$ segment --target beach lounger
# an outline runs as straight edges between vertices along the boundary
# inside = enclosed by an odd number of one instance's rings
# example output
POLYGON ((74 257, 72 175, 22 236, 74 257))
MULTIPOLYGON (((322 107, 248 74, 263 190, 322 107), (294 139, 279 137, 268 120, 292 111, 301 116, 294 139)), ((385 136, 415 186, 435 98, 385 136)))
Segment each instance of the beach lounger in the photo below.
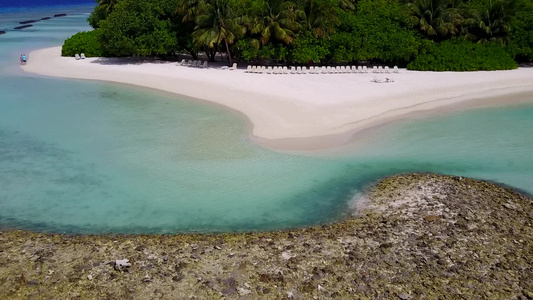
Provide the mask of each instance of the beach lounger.
POLYGON ((285 66, 283 66, 282 70, 282 74, 288 74, 288 68, 285 66))
POLYGON ((270 65, 268 68, 267 66, 266 74, 272 74, 273 69, 272 68, 270 65))
POLYGON ((397 66, 394 66, 393 69, 394 74, 395 73, 399 73, 399 70, 397 66))
POLYGON ((292 66, 290 68, 290 74, 296 74, 296 67, 292 66))
POLYGON ((382 66, 378 66, 378 73, 383 73, 383 67, 382 66))
POLYGON ((298 66, 296 72, 298 74, 302 74, 302 67, 300 66, 298 66))
POLYGON ((187 65, 188 67, 192 66, 193 62, 192 60, 188 60, 187 65))
POLYGON ((85 59, 86 57, 84 53, 81 53, 80 56, 81 59, 85 59))
POLYGON ((208 68, 208 63, 206 60, 201 67, 204 68, 208 68))
POLYGON ((79 54, 75 54, 75 58, 76 60, 80 60, 80 55, 79 54))
POLYGON ((236 70, 237 68, 237 63, 233 63, 232 67, 228 69, 231 70, 236 70))
POLYGON ((363 71, 362 66, 357 66, 357 72, 359 73, 363 73, 363 71))
POLYGON ((384 73, 390 73, 390 70, 388 66, 385 66, 384 69, 384 73))
POLYGON ((377 73, 377 66, 373 66, 372 71, 373 73, 377 73))
POLYGON ((302 74, 307 74, 308 72, 308 71, 307 67, 302 67, 302 72, 301 70, 302 74))
POLYGON ((362 66, 362 71, 363 73, 367 73, 368 72, 367 67, 368 66, 362 66))
POLYGON ((260 68, 260 72, 258 73, 262 74, 266 72, 266 67, 265 66, 261 66, 260 68))
POLYGON ((186 59, 182 59, 182 61, 177 65, 184 66, 185 66, 186 62, 186 59))

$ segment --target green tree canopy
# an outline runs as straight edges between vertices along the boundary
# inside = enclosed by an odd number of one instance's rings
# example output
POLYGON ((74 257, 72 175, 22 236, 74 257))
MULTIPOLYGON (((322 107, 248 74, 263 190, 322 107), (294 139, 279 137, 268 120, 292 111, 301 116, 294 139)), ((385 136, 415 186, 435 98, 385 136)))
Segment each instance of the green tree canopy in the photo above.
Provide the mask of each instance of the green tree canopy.
POLYGON ((519 61, 533 61, 533 2, 529 0, 524 0, 519 5, 515 16, 510 23, 510 41, 508 47, 511 54, 519 61))
POLYGON ((417 53, 420 46, 420 40, 415 32, 406 6, 402 5, 397 1, 377 0, 362 0, 358 2, 355 14, 344 11, 339 14, 340 22, 337 32, 331 38, 330 46, 332 59, 339 62, 348 62, 360 60, 380 60, 386 62, 400 63, 409 61, 417 53))
POLYGON ((170 17, 174 10, 175 4, 173 5, 165 0, 148 1, 140 0, 121 0, 115 7, 114 11, 104 20, 100 22, 101 31, 100 40, 103 50, 111 55, 118 56, 140 55, 145 56, 152 55, 167 54, 175 51, 178 47, 178 43, 175 31, 175 25, 170 17))

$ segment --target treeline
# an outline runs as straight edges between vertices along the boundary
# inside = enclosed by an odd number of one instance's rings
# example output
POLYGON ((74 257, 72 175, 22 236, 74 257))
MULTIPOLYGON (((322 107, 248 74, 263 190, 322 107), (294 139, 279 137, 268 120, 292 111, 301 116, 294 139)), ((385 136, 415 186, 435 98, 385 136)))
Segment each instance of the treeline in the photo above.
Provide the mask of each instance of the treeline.
POLYGON ((220 55, 230 63, 236 59, 250 63, 311 64, 351 64, 363 61, 398 65, 421 70, 484 70, 517 68, 516 62, 533 61, 533 0, 281 0, 100 0, 88 21, 95 30, 78 34, 68 39, 63 46, 63 55, 67 56, 82 52, 89 56, 155 56, 170 57, 185 51, 196 59, 199 53, 205 53, 212 62, 220 55))

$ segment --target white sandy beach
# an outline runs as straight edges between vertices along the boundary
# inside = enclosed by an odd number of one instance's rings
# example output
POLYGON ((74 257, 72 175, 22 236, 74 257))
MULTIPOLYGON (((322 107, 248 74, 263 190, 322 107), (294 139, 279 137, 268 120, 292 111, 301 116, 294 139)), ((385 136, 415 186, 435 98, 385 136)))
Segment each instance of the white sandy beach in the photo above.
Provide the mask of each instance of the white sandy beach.
POLYGON ((260 142, 275 148, 301 150, 335 147, 350 141, 357 132, 395 119, 436 110, 458 110, 474 106, 502 105, 533 100, 533 67, 507 71, 475 72, 419 72, 400 70, 399 74, 392 73, 388 74, 290 74, 282 75, 245 73, 245 69, 231 71, 217 68, 200 69, 179 66, 174 62, 135 63, 132 59, 90 58, 82 60, 60 56, 61 46, 33 51, 29 56, 28 64, 22 67, 24 71, 43 75, 72 78, 111 81, 158 89, 190 97, 214 102, 238 111, 245 115, 252 124, 252 135, 260 142), (393 83, 372 83, 373 78, 382 79, 393 78, 393 83), (529 98, 523 93, 530 93, 529 98))

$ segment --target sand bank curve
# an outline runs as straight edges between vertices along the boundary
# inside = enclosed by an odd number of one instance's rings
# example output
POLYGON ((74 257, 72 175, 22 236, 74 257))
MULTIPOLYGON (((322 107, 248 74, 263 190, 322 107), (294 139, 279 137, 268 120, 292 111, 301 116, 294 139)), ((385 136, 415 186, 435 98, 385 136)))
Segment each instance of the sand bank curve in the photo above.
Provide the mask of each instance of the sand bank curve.
POLYGON ((257 141, 273 148, 296 150, 309 150, 335 147, 349 142, 357 132, 405 116, 437 109, 456 110, 471 106, 502 105, 533 100, 524 94, 533 95, 533 68, 521 68, 509 71, 471 72, 420 72, 401 70, 399 74, 316 74, 294 75, 251 74, 242 69, 231 71, 218 68, 199 69, 178 66, 175 62, 141 62, 130 59, 104 58, 89 58, 82 60, 61 56, 61 46, 34 51, 29 56, 29 64, 22 66, 23 71, 49 76, 117 82, 152 88, 217 103, 243 113, 253 125, 252 134, 257 141), (391 83, 373 83, 374 78, 395 80, 391 83), (520 97, 508 96, 521 93, 520 97))

